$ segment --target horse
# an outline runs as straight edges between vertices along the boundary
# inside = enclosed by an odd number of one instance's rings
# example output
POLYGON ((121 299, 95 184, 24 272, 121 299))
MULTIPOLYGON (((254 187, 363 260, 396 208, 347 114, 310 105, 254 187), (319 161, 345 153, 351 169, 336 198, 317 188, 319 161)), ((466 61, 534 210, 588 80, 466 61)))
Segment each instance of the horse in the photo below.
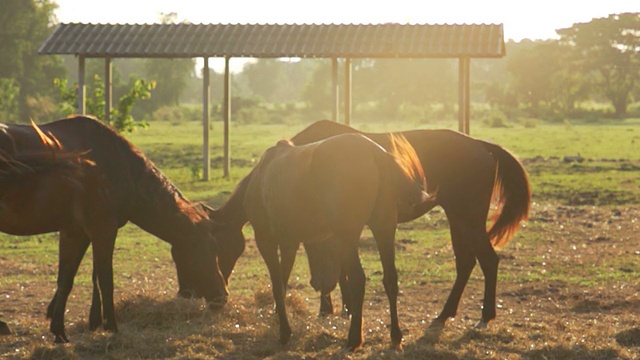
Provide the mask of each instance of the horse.
MULTIPOLYGON (((527 173, 523 166, 509 151, 498 145, 487 142, 450 130, 439 129, 435 130, 414 130, 392 133, 403 135, 416 151, 426 176, 429 191, 438 188, 437 202, 444 210, 449 222, 451 239, 455 257, 457 276, 443 309, 430 325, 430 329, 441 330, 449 319, 456 315, 461 296, 477 260, 480 264, 485 280, 482 316, 476 327, 485 328, 496 316, 496 290, 499 259, 494 249, 505 246, 518 229, 520 222, 527 219, 531 201, 531 192, 527 173), (487 231, 486 223, 492 200, 498 208, 493 214, 491 228, 487 231)), ((322 120, 312 124, 291 138, 292 142, 297 145, 307 144, 340 134, 357 133, 366 136, 387 149, 391 146, 388 133, 366 133, 333 121, 322 120)), ((343 314, 347 314, 350 308, 347 279, 343 274, 340 279, 340 287, 343 294, 343 314)), ((333 313, 329 289, 325 288, 321 297, 321 315, 333 313)), ((312 266, 314 253, 323 252, 305 244, 307 255, 312 266)), ((285 284, 288 279, 293 263, 283 270, 285 284)), ((311 268, 312 277, 324 271, 311 268)), ((399 221, 408 221, 412 218, 406 218, 399 221)))
MULTIPOLYGON (((384 284, 390 307, 392 345, 397 349, 401 348, 402 334, 398 324, 397 309, 398 284, 395 264, 394 241, 397 218, 433 206, 435 196, 424 193, 424 175, 412 147, 399 136, 389 140, 393 146, 388 152, 368 138, 358 134, 345 134, 302 146, 295 146, 287 140, 282 140, 275 146, 267 149, 254 169, 243 193, 242 205, 247 219, 253 226, 256 244, 269 271, 276 308, 279 318, 281 343, 286 345, 292 334, 285 308, 285 291, 278 250, 283 261, 291 262, 300 243, 328 243, 328 260, 334 259, 338 262, 327 269, 344 269, 348 276, 353 305, 351 322, 346 347, 350 352, 362 346, 362 313, 365 285, 365 276, 358 254, 358 245, 361 233, 365 225, 369 226, 377 242, 384 273, 384 284)), ((339 272, 334 270, 333 275, 323 274, 323 281, 336 285, 339 272)), ((219 248, 224 249, 231 240, 216 232, 219 248)), ((212 220, 218 222, 223 218, 215 216, 215 210, 212 220)), ((220 264, 229 264, 220 254, 220 264)), ((226 224, 220 223, 219 227, 223 230, 226 224)))
MULTIPOLYGON (((0 204, 0 231, 14 235, 30 235, 58 231, 60 235, 57 289, 47 309, 47 317, 51 319, 50 330, 54 335, 56 343, 69 342, 64 327, 64 316, 66 304, 79 265, 89 245, 93 248, 93 293, 88 325, 92 331, 102 325, 109 331, 117 331, 113 297, 112 255, 118 229, 130 221, 146 231, 171 244, 171 253, 174 260, 182 294, 189 293, 206 299, 212 307, 220 307, 226 302, 228 292, 215 256, 215 242, 211 232, 213 224, 203 206, 189 201, 180 192, 137 148, 116 132, 96 119, 82 116, 76 116, 37 126, 17 125, 0 125, 0 153, 2 158, 11 159, 35 153, 45 153, 59 162, 66 157, 60 154, 82 154, 81 166, 62 171, 60 166, 46 166, 47 171, 15 173, 10 171, 1 175, 8 181, 2 181, 0 204), (21 181, 11 180, 20 175, 21 181)), ((21 166, 8 166, 7 170, 23 168, 21 166)))

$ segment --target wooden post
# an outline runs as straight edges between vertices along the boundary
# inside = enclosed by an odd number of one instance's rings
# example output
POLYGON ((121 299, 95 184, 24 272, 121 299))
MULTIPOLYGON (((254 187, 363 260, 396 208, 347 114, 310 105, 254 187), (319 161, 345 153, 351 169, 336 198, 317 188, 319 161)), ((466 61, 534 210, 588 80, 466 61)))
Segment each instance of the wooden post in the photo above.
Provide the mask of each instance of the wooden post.
POLYGON ((339 112, 340 100, 338 80, 338 58, 332 58, 332 88, 334 103, 332 109, 332 120, 338 122, 339 118, 339 112))
POLYGON ((112 105, 112 67, 112 59, 106 56, 105 61, 105 66, 104 95, 105 107, 104 111, 105 117, 104 121, 109 124, 111 119, 110 116, 112 105))
POLYGON ((77 110, 78 114, 85 115, 86 113, 86 106, 85 98, 86 94, 85 75, 85 59, 83 55, 78 55, 78 85, 77 94, 78 106, 77 110))
POLYGON ((460 57, 459 59, 458 93, 459 97, 458 114, 459 125, 458 128, 459 131, 468 135, 470 131, 470 57, 460 57))
POLYGON ((223 115, 224 121, 224 153, 223 176, 225 178, 229 178, 230 166, 230 153, 229 132, 231 113, 231 98, 230 93, 231 89, 230 76, 230 57, 225 57, 224 93, 223 115))
POLYGON ((465 102, 465 134, 470 135, 470 57, 465 57, 465 102))
POLYGON ((209 140, 210 112, 210 82, 209 59, 208 57, 204 57, 203 76, 203 93, 202 91, 203 105, 202 127, 203 131, 203 167, 202 178, 204 181, 208 181, 210 176, 210 163, 209 140))
POLYGON ((344 73, 345 79, 345 119, 344 123, 349 126, 350 124, 352 112, 352 73, 351 58, 345 58, 345 75, 344 73))

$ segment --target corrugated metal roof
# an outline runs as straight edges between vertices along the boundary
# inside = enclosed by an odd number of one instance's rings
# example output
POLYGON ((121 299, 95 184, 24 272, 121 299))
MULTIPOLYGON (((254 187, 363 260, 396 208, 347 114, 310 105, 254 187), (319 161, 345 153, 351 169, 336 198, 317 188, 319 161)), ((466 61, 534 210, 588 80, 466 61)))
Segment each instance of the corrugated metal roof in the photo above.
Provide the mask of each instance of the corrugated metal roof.
POLYGON ((347 24, 343 25, 329 24, 81 24, 59 24, 39 49, 39 54, 71 54, 92 57, 289 57, 365 58, 396 57, 416 58, 429 57, 502 57, 505 53, 503 24, 412 25, 406 24, 347 24))

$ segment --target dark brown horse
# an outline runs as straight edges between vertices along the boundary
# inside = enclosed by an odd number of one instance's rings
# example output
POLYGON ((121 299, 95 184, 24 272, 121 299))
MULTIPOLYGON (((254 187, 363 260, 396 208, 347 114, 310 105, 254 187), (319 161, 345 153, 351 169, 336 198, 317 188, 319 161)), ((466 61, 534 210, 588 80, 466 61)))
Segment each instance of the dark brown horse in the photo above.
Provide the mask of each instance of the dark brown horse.
MULTIPOLYGON (((397 217, 422 211, 423 207, 432 207, 435 201, 422 190, 424 175, 413 149, 402 139, 392 141, 391 155, 371 140, 358 134, 346 134, 298 147, 284 140, 266 151, 253 171, 243 196, 243 208, 254 229, 256 244, 269 270, 276 307, 280 322, 280 341, 287 344, 291 334, 285 307, 285 287, 278 251, 283 260, 294 257, 300 242, 311 243, 328 242, 329 255, 325 259, 335 259, 337 263, 327 269, 344 269, 348 276, 352 305, 352 317, 346 348, 354 350, 362 345, 362 310, 364 294, 365 277, 358 255, 359 238, 365 225, 369 225, 377 243, 384 272, 384 283, 390 306, 392 343, 396 348, 401 348, 402 334, 398 324, 397 305, 398 286, 394 257, 394 241, 397 217)), ((338 270, 332 275, 323 274, 323 281, 337 284, 338 270)), ((218 236, 222 233, 216 233, 220 249, 226 247, 231 239, 218 236)), ((214 220, 219 221, 222 217, 216 217, 214 212, 214 220)))
POLYGON ((42 170, 16 174, 8 170, 23 168, 19 166, 9 166, 2 183, 0 215, 0 231, 16 235, 29 235, 56 231, 60 231, 58 286, 47 312, 56 342, 68 342, 64 327, 64 312, 76 271, 90 243, 93 250, 93 277, 94 287, 89 324, 92 330, 104 323, 104 329, 117 331, 113 297, 112 255, 118 228, 130 221, 152 234, 170 243, 182 292, 190 291, 217 306, 224 303, 228 294, 225 282, 217 265, 210 221, 207 214, 199 204, 189 202, 179 191, 143 154, 124 138, 95 119, 78 116, 34 127, 19 125, 3 125, 0 134, 0 153, 5 159, 26 158, 24 154, 43 153, 59 161, 64 158, 61 154, 82 154, 82 165, 74 167, 30 166, 42 170), (20 181, 13 180, 15 176, 22 176, 20 181))
MULTIPOLYGON (((437 204, 444 209, 450 225, 451 239, 455 255, 457 277, 443 309, 437 318, 432 322, 431 327, 440 328, 444 326, 447 319, 456 315, 460 298, 477 260, 485 276, 485 294, 481 321, 477 324, 482 328, 496 316, 495 308, 498 259, 493 247, 504 246, 519 227, 519 223, 527 218, 530 202, 530 188, 526 172, 518 160, 502 147, 449 130, 413 130, 402 133, 415 149, 424 169, 430 191, 438 189, 437 204), (486 223, 492 199, 497 206, 490 229, 487 231, 486 223)), ((219 257, 221 271, 227 281, 237 258, 243 253, 245 244, 242 229, 248 220, 244 207, 244 194, 252 177, 252 173, 241 180, 228 200, 212 215, 219 222, 228 224, 215 235, 219 239, 226 239, 226 245, 218 249, 226 255, 219 257)), ((342 133, 359 133, 356 129, 331 121, 323 120, 312 124, 291 139, 294 144, 306 144, 342 133)), ((294 257, 283 257, 281 271, 286 283, 294 263, 283 261, 294 257)), ((383 146, 388 147, 388 134, 364 134, 383 146)), ((332 312, 328 296, 323 296, 321 312, 328 313, 332 312)), ((323 247, 306 244, 307 254, 313 262, 314 248, 323 247)), ((331 287, 322 285, 322 281, 316 281, 315 288, 319 288, 327 295, 331 287)), ((322 278, 322 271, 315 271, 312 265, 312 278, 322 278)), ((348 304, 349 295, 343 295, 343 302, 348 304)), ((295 248, 288 250, 295 253, 295 248)))
MULTIPOLYGON (((485 293, 481 319, 477 326, 484 327, 496 316, 495 304, 498 265, 499 259, 493 247, 503 247, 518 229, 520 222, 527 218, 530 204, 530 188, 526 172, 520 162, 502 147, 449 130, 414 130, 398 133, 403 135, 416 151, 426 175, 429 190, 438 189, 437 204, 444 209, 449 221, 452 243, 455 256, 457 275, 454 285, 442 311, 431 324, 431 328, 442 328, 448 318, 455 316, 462 293, 477 260, 485 276, 485 293), (492 198, 497 206, 490 229, 485 229, 492 198)), ((388 134, 364 133, 345 125, 326 120, 314 123, 293 137, 291 141, 298 145, 310 143, 338 134, 351 133, 364 134, 385 148, 389 148, 388 134)), ((325 289, 320 312, 328 313, 332 312, 330 298, 325 289)), ((311 266, 314 249, 307 246, 311 266)), ((349 296, 343 293, 343 304, 349 305, 349 296)), ((292 265, 284 269, 285 283, 292 265)), ((340 280, 342 290, 350 288, 342 285, 345 281, 344 275, 340 280)), ((320 272, 311 268, 312 274, 320 272)), ((412 220, 407 218, 400 221, 412 220)))

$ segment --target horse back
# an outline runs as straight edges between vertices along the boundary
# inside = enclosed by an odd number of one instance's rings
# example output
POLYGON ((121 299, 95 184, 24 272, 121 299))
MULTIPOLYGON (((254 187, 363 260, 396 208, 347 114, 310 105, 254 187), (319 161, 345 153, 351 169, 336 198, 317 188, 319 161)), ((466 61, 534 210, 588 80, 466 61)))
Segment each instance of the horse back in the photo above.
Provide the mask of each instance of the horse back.
POLYGON ((381 175, 376 164, 376 153, 385 153, 378 145, 360 135, 335 137, 302 146, 285 146, 281 144, 267 150, 253 172, 245 196, 244 203, 248 218, 254 227, 265 229, 293 241, 315 241, 327 238, 333 227, 343 224, 353 224, 357 228, 365 225, 376 198, 381 175))

